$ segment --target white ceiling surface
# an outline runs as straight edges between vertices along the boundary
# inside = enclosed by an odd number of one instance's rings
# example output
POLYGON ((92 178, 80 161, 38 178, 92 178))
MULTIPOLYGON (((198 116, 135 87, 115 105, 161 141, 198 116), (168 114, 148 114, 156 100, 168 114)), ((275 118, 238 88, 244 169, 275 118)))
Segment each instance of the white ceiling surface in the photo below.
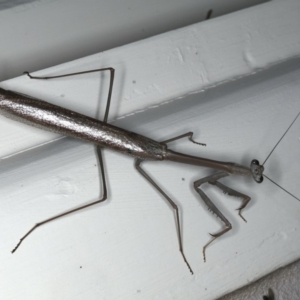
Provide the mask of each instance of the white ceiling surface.
POLYGON ((18 76, 26 70, 31 71, 41 70, 45 68, 126 44, 145 38, 205 20, 208 10, 213 9, 213 17, 218 16, 261 3, 267 0, 230 0, 226 1, 218 0, 157 0, 153 1, 129 0, 87 0, 83 1, 77 0, 11 0, 9 1, 0 1, 0 29, 1 52, 0 59, 0 81, 18 76))
MULTIPOLYGON (((106 203, 46 225, 32 234, 13 256, 10 251, 19 239, 33 224, 67 209, 96 199, 101 191, 95 157, 92 146, 69 139, 59 139, 49 144, 58 137, 1 118, 1 156, 11 156, 1 161, 0 187, 1 191, 0 297, 6 299, 214 299, 240 287, 299 257, 300 244, 299 239, 299 202, 266 180, 261 186, 248 179, 235 177, 224 180, 231 187, 251 196, 252 200, 244 214, 247 225, 235 213, 240 202, 208 187, 207 192, 233 224, 234 229, 207 249, 207 263, 202 263, 202 248, 209 238, 208 232, 217 232, 221 225, 207 210, 191 186, 194 181, 211 173, 208 169, 165 163, 147 163, 144 167, 176 202, 181 210, 185 253, 196 275, 191 276, 179 253, 173 213, 170 207, 134 169, 132 159, 109 151, 104 152, 108 183, 109 199, 106 203)), ((116 119, 114 124, 160 140, 193 130, 196 139, 207 143, 207 147, 200 147, 183 140, 171 146, 176 150, 210 158, 247 164, 254 158, 263 161, 300 110, 299 97, 300 76, 299 63, 299 37, 294 29, 300 27, 298 17, 300 6, 296 0, 288 3, 273 2, 168 33, 49 69, 39 74, 54 74, 98 67, 105 65, 114 66, 117 71, 111 119, 116 119)), ((90 76, 49 81, 31 81, 25 76, 4 82, 1 86, 44 99, 93 116, 100 92, 108 82, 107 76, 94 76, 90 76)), ((299 120, 298 119, 266 164, 266 174, 298 197, 300 193, 298 181, 300 174, 299 120)))

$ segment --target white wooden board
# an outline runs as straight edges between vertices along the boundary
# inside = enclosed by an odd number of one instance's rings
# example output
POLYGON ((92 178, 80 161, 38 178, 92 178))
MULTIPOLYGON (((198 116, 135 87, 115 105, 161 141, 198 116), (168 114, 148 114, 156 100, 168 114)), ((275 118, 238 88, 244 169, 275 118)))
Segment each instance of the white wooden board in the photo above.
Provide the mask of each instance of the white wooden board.
POLYGON ((0 38, 1 44, 0 67, 0 81, 19 76, 24 70, 36 71, 85 56, 100 52, 185 26, 204 21, 209 10, 213 9, 212 18, 265 2, 267 0, 229 0, 225 1, 213 0, 203 0, 199 1, 191 0, 154 0, 150 1, 144 0, 84 0, 0 0, 0 38))
MULTIPOLYGON (((109 199, 106 203, 44 226, 32 234, 14 255, 10 253, 21 236, 35 223, 74 206, 97 199, 100 193, 99 175, 92 146, 66 138, 62 139, 1 118, 1 152, 2 158, 0 181, 1 198, 0 295, 5 299, 214 299, 254 280, 281 266, 299 258, 299 222, 300 203, 266 180, 260 185, 244 178, 227 178, 223 182, 253 198, 244 214, 247 225, 235 213, 239 202, 208 186, 207 192, 233 224, 233 230, 208 248, 206 264, 202 259, 202 247, 209 238, 208 232, 215 232, 222 226, 207 210, 193 189, 193 182, 211 173, 208 169, 165 163, 146 163, 145 168, 178 204, 181 210, 185 253, 196 275, 191 276, 179 253, 173 213, 169 206, 133 168, 133 159, 105 150, 105 166, 108 177, 109 199)), ((254 158, 263 161, 300 110, 299 97, 300 75, 298 53, 299 40, 290 30, 300 22, 296 16, 300 4, 292 1, 287 5, 274 3, 214 20, 209 25, 197 25, 148 40, 46 70, 39 74, 53 74, 98 67, 104 64, 115 67, 117 74, 111 118, 115 125, 161 140, 193 130, 196 139, 208 143, 206 149, 183 140, 173 145, 172 149, 210 158, 247 164, 254 158), (254 65, 243 59, 245 28, 261 37, 251 40, 254 65), (188 60, 178 61, 178 44, 186 45, 194 39, 193 53, 188 60), (290 16, 273 23, 273 18, 254 19, 265 10, 273 10, 273 16, 289 11, 290 16), (280 21, 276 38, 266 39, 267 30, 271 34, 280 21), (220 34, 220 39, 211 39, 211 34, 205 34, 205 30, 220 34), (135 47, 143 47, 146 52, 134 51, 135 47), (215 45, 222 40, 224 51, 220 51, 221 44, 215 45), (239 20, 248 25, 238 27, 239 20), (199 36, 206 36, 207 41, 199 40, 199 36), (209 76, 203 74, 203 70, 210 70, 209 76), (196 51, 206 54, 198 58, 196 51), (227 42, 221 39, 221 31, 227 42), (172 52, 176 57, 173 65, 172 52), (260 20, 262 24, 254 31, 260 20), (204 43, 206 50, 201 52, 204 43)), ((107 75, 72 78, 48 82, 32 81, 24 77, 5 82, 1 86, 42 98, 93 116, 99 95, 99 79, 104 98, 107 75)), ((298 119, 266 164, 266 174, 299 197, 299 135, 300 121, 298 119)))

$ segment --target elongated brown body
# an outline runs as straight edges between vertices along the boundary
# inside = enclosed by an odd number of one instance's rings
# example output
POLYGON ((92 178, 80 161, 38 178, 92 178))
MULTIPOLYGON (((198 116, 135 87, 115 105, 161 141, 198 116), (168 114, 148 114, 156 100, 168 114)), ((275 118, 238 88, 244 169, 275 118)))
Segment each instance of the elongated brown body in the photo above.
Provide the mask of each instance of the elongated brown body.
POLYGON ((216 161, 200 157, 196 157, 168 150, 166 144, 155 141, 146 137, 100 121, 95 119, 39 99, 9 91, 0 88, 0 114, 17 121, 49 131, 79 139, 129 155, 142 160, 167 160, 181 163, 201 166, 216 169, 231 174, 237 174, 245 176, 253 175, 253 178, 258 182, 262 179, 260 170, 257 176, 250 168, 235 163, 216 161))
MULTIPOLYGON (((140 165, 143 160, 157 160, 155 161, 168 160, 174 162, 206 167, 221 171, 194 182, 194 188, 211 211, 215 213, 225 224, 225 228, 220 232, 212 236, 212 239, 203 248, 204 261, 205 259, 205 249, 211 242, 231 229, 232 225, 200 188, 202 184, 207 182, 217 186, 225 193, 244 199, 243 205, 239 208, 239 215, 245 220, 241 215, 241 211, 247 204, 251 198, 229 188, 218 182, 219 179, 234 174, 245 176, 252 176, 255 181, 259 183, 262 182, 264 169, 256 159, 252 161, 250 167, 228 162, 217 161, 176 152, 172 151, 167 148, 167 143, 183 137, 189 136, 190 140, 197 144, 192 138, 192 132, 185 134, 163 142, 157 142, 144 136, 107 124, 107 113, 105 113, 104 122, 98 120, 47 102, 24 95, 9 91, 0 88, 0 114, 17 121, 46 130, 86 141, 97 145, 97 153, 100 166, 104 189, 102 198, 82 206, 70 210, 36 224, 22 237, 17 245, 11 252, 14 253, 26 237, 39 226, 61 217, 101 202, 107 200, 107 192, 105 176, 101 151, 101 147, 105 147, 135 157, 135 168, 161 193, 175 210, 178 234, 179 238, 179 249, 187 266, 192 274, 194 274, 183 252, 178 209, 177 205, 171 200, 142 168, 140 165)), ((109 107, 114 70, 110 68, 100 69, 101 70, 111 70, 111 77, 110 90, 108 98, 108 107, 109 107)), ((39 79, 46 79, 49 77, 35 77, 39 79)), ((73 74, 61 75, 63 76, 73 75, 82 73, 75 73, 73 74)), ((28 74, 29 78, 34 78, 28 74)), ((91 70, 91 72, 100 70, 91 70)))
POLYGON ((0 88, 0 114, 17 121, 36 127, 49 131, 72 137, 90 142, 100 146, 109 148, 141 159, 158 160, 162 160, 166 147, 160 143, 143 136, 108 124, 84 115, 44 101, 15 93, 0 88))

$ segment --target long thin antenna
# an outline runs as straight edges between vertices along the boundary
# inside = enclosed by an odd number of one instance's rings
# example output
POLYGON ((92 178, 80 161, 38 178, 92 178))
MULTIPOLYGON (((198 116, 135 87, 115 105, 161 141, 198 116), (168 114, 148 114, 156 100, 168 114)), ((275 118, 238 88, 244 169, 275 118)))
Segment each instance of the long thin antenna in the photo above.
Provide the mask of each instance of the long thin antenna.
POLYGON ((285 132, 280 139, 276 144, 273 149, 272 149, 270 153, 267 157, 262 165, 264 165, 271 155, 275 149, 281 141, 292 126, 300 114, 300 112, 299 112, 293 121, 285 132))
POLYGON ((295 196, 282 187, 271 179, 264 174, 263 175, 263 176, 273 183, 284 191, 297 200, 300 201, 300 199, 295 196))

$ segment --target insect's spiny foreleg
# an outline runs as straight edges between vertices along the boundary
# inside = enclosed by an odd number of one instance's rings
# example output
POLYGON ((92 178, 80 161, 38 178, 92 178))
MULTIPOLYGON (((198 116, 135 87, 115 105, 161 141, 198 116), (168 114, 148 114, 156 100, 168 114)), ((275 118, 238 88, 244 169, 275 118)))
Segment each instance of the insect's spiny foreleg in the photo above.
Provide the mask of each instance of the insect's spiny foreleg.
POLYGON ((236 210, 239 210, 239 216, 245 221, 246 221, 241 214, 242 209, 246 207, 249 202, 251 198, 228 187, 217 181, 224 177, 229 176, 229 174, 225 172, 218 172, 218 173, 211 175, 201 179, 194 182, 194 187, 197 192, 208 207, 208 209, 220 219, 225 224, 225 228, 219 232, 215 234, 210 234, 212 238, 203 248, 203 257, 206 262, 206 248, 216 239, 232 229, 232 225, 222 213, 209 198, 200 188, 201 184, 208 183, 214 185, 221 189, 224 193, 229 195, 241 198, 244 200, 241 206, 236 210))
POLYGON ((243 201, 240 207, 236 209, 239 211, 239 215, 242 219, 243 221, 247 222, 247 220, 243 217, 241 213, 243 209, 247 206, 251 199, 250 197, 246 195, 232 189, 221 183, 217 181, 213 181, 215 182, 208 182, 208 183, 216 186, 223 191, 223 193, 234 197, 241 198, 243 201))

